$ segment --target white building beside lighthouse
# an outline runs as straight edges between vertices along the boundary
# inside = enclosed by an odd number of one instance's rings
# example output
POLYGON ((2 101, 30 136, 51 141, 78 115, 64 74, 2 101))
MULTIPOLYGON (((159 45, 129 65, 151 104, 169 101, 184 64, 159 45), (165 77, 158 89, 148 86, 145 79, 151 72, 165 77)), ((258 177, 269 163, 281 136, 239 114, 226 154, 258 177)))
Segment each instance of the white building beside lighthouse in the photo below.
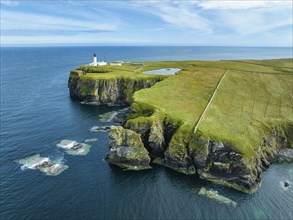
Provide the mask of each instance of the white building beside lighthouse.
POLYGON ((93 55, 93 62, 88 64, 90 65, 88 66, 102 66, 107 65, 107 62, 101 61, 97 61, 97 58, 95 52, 93 55))

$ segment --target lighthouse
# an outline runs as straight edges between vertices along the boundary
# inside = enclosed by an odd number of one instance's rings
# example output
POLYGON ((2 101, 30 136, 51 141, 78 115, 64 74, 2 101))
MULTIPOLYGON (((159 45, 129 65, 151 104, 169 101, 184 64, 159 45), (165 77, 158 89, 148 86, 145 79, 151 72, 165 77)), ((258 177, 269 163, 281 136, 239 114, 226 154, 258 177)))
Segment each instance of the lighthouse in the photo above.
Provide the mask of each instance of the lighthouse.
POLYGON ((102 66, 107 65, 107 62, 101 61, 97 61, 97 58, 95 52, 93 55, 93 62, 88 64, 90 66, 102 66))
POLYGON ((93 64, 97 64, 97 58, 95 52, 93 55, 93 64))

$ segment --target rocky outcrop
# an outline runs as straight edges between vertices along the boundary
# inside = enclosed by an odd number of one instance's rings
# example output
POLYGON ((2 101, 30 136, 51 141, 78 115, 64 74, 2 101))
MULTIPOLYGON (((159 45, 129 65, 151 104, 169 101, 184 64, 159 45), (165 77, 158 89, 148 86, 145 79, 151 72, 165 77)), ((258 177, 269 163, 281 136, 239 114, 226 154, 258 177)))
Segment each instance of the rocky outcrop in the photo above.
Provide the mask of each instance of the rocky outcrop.
POLYGON ((153 157, 158 157, 163 156, 166 147, 165 143, 164 130, 162 122, 160 118, 155 116, 150 118, 148 117, 141 117, 134 119, 130 120, 129 119, 125 125, 125 127, 126 127, 137 132, 137 133, 141 134, 142 139, 145 146, 153 157))
POLYGON ((70 79, 69 77, 68 85, 71 97, 77 99, 82 102, 95 104, 100 105, 106 105, 113 106, 117 105, 121 106, 130 104, 132 101, 132 95, 135 91, 153 86, 157 82, 161 81, 163 78, 159 76, 153 76, 149 78, 127 78, 119 77, 111 79, 90 80, 86 78, 84 80, 80 75, 76 76, 71 74, 70 79))
POLYGON ((199 195, 205 196, 218 202, 235 207, 237 206, 237 203, 234 201, 226 197, 219 194, 218 193, 217 191, 211 190, 207 190, 206 188, 202 187, 201 188, 198 194, 199 195))
POLYGON ((109 136, 110 140, 110 151, 107 156, 106 159, 108 162, 129 170, 137 170, 150 169, 150 159, 148 151, 144 147, 143 143, 142 143, 140 135, 133 131, 128 129, 124 129, 123 127, 119 126, 112 126, 110 130, 109 136))
POLYGON ((218 142, 211 140, 197 139, 197 143, 203 147, 203 150, 198 152, 191 152, 191 156, 194 164, 200 177, 211 181, 232 187, 239 190, 246 191, 250 191, 256 188, 260 180, 260 176, 258 172, 257 175, 252 174, 246 161, 241 154, 233 149, 228 143, 218 142))
POLYGON ((165 146, 164 130, 163 125, 159 119, 158 118, 153 120, 151 125, 150 127, 150 131, 149 135, 148 140, 149 145, 150 153, 155 156, 161 156, 164 154, 165 148, 166 144, 165 146))
MULTIPOLYGON (((249 157, 245 157, 226 142, 218 142, 211 139, 205 139, 183 132, 178 129, 168 146, 167 151, 165 152, 163 161, 165 165, 179 171, 187 174, 191 174, 196 171, 200 177, 220 184, 225 185, 244 192, 252 192, 256 190, 261 180, 261 173, 269 167, 271 163, 281 160, 289 162, 293 162, 292 156, 293 150, 291 144, 292 138, 291 134, 274 129, 268 137, 260 144, 258 152, 253 156, 249 157), (178 132, 181 134, 176 142, 175 140, 178 132)), ((291 131, 290 126, 286 131, 291 131)))
POLYGON ((275 128, 271 133, 260 145, 258 152, 250 157, 246 157, 226 142, 216 141, 212 139, 206 139, 196 136, 191 132, 192 128, 179 122, 171 122, 161 115, 157 113, 153 113, 150 117, 138 117, 128 120, 124 126, 140 134, 144 145, 149 152, 152 158, 157 158, 153 161, 182 173, 189 174, 193 174, 197 173, 201 178, 220 184, 225 185, 244 192, 252 192, 257 189, 261 181, 261 173, 269 167, 271 163, 275 162, 281 159, 287 161, 292 161, 293 151, 291 144, 292 135, 287 132, 281 132, 275 128))
POLYGON ((194 174, 196 173, 196 169, 194 165, 190 154, 189 143, 190 136, 189 127, 187 126, 181 125, 176 131, 172 137, 167 147, 167 149, 164 154, 164 165, 175 170, 182 173, 189 174, 194 174))

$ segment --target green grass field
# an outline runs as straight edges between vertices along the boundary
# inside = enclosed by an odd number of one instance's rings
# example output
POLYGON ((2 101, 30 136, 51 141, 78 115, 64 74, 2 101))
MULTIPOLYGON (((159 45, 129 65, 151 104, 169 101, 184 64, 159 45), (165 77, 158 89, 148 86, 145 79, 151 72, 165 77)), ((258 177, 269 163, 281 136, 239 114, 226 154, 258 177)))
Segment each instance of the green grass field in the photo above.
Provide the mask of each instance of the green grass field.
POLYGON ((263 74, 261 73, 250 73, 238 71, 229 71, 218 90, 213 101, 209 107, 199 127, 199 129, 204 137, 212 137, 217 140, 225 141, 230 143, 246 156, 250 156, 254 154, 258 148, 259 144, 262 142, 262 138, 268 136, 271 129, 273 127, 288 123, 293 123, 293 79, 292 75, 263 74))
POLYGON ((200 68, 194 68, 187 70, 183 70, 179 75, 171 76, 159 83, 155 84, 152 88, 141 90, 135 93, 134 100, 137 101, 150 104, 158 109, 174 118, 181 120, 184 123, 188 123, 193 127, 209 100, 211 94, 214 90, 215 85, 216 85, 224 72, 222 69, 215 69, 198 67, 200 68))
POLYGON ((229 69, 205 114, 199 125, 197 132, 204 138, 212 138, 218 141, 224 141, 230 144, 247 158, 255 155, 259 145, 265 137, 269 135, 273 127, 286 126, 293 123, 293 90, 292 59, 284 60, 254 61, 193 61, 179 62, 179 66, 183 69, 180 74, 168 78, 149 89, 136 92, 134 96, 134 100, 151 104, 161 111, 175 118, 182 120, 184 124, 189 124, 194 127, 213 93, 221 77, 227 69, 229 69), (284 71, 279 71, 280 68, 286 69, 284 71))
POLYGON ((198 126, 197 134, 207 138, 212 138, 219 141, 224 141, 230 144, 245 156, 249 157, 255 154, 257 149, 263 138, 267 136, 273 127, 293 125, 293 59, 279 59, 277 60, 251 60, 229 61, 175 61, 153 62, 145 62, 143 67, 127 64, 120 67, 104 66, 106 67, 80 67, 79 70, 86 72, 81 78, 90 80, 111 79, 121 77, 140 79, 157 76, 155 75, 143 74, 143 71, 161 68, 178 68, 182 69, 178 74, 169 76, 164 80, 154 85, 153 87, 135 92, 134 97, 134 101, 141 103, 146 103, 154 107, 157 111, 165 114, 187 125, 191 132, 197 123, 225 71, 229 69, 207 110, 203 116, 202 120, 198 126))

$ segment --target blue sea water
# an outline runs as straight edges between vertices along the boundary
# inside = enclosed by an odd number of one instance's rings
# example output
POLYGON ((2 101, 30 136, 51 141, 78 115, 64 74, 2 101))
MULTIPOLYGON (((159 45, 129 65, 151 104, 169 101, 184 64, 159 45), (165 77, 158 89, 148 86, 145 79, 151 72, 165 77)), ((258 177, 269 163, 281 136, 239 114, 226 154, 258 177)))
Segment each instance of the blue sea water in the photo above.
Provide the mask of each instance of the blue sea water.
POLYGON ((273 164, 263 175, 263 182, 259 190, 254 194, 248 195, 198 179, 196 176, 187 176, 153 164, 153 170, 137 172, 123 171, 114 166, 110 166, 104 159, 108 151, 108 142, 107 133, 90 133, 90 128, 96 125, 110 125, 110 122, 98 122, 99 115, 120 108, 82 105, 70 99, 67 86, 69 71, 91 61, 92 53, 96 53, 99 60, 129 60, 133 61, 162 60, 195 60, 245 59, 249 58, 258 59, 283 58, 292 57, 292 48, 257 48, 215 47, 59 47, 43 48, 1 48, 1 101, 0 196, 0 219, 293 219, 293 184, 285 192, 280 183, 285 180, 293 182, 293 164, 273 164), (22 170, 15 161, 31 155, 39 152, 43 156, 62 159, 69 168, 58 176, 48 176, 36 170, 22 170), (60 140, 69 139, 81 142, 88 138, 98 138, 98 142, 91 142, 91 150, 87 156, 69 156, 55 146, 60 140), (197 195, 201 186, 218 191, 219 193, 232 199, 238 203, 236 208, 227 206, 197 195))

